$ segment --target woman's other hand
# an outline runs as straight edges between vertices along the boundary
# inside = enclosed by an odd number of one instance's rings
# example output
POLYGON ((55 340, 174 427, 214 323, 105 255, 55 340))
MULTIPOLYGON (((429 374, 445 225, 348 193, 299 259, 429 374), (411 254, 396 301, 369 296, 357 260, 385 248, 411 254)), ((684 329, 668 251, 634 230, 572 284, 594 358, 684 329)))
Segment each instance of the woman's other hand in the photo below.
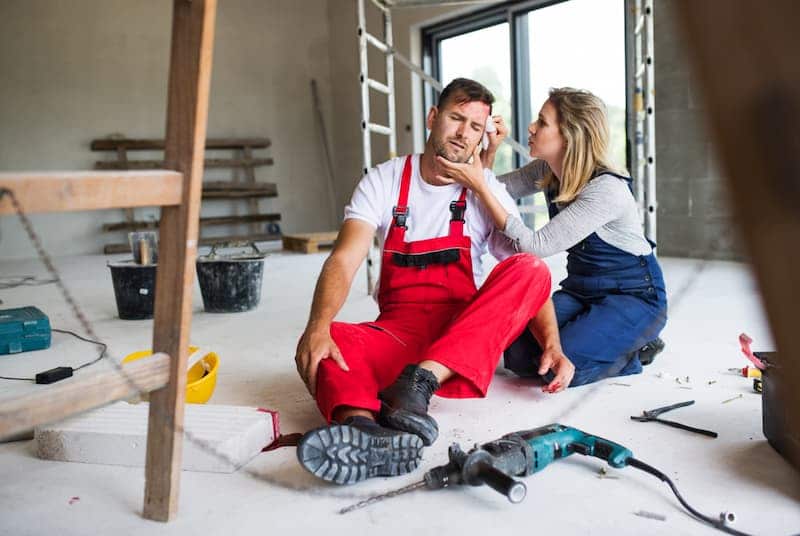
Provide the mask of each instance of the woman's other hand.
POLYGON ((542 390, 552 394, 562 391, 568 387, 574 375, 575 367, 569 359, 563 352, 560 347, 546 349, 543 353, 540 360, 540 367, 538 373, 544 376, 549 370, 553 372, 555 376, 552 381, 543 387, 542 390))
POLYGON ((499 115, 491 116, 495 126, 495 132, 486 132, 489 144, 485 150, 481 151, 480 158, 485 168, 491 169, 493 166, 496 153, 503 141, 507 136, 509 132, 509 128, 505 123, 503 117, 499 115))

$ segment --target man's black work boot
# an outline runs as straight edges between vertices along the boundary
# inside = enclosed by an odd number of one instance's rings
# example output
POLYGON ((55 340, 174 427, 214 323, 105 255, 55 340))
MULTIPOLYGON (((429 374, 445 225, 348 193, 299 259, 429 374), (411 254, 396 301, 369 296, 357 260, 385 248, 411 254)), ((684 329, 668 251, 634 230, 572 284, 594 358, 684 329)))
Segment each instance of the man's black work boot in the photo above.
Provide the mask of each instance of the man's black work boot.
POLYGON ((397 476, 414 470, 421 459, 422 441, 417 435, 382 427, 367 417, 355 416, 345 420, 343 424, 334 424, 318 428, 304 434, 297 447, 297 456, 302 466, 319 478, 337 484, 353 484, 372 477, 383 476, 397 476))
POLYGON ((418 435, 426 446, 430 446, 438 436, 438 426, 435 420, 427 413, 429 402, 434 392, 439 388, 439 383, 433 373, 416 365, 407 365, 394 383, 379 393, 379 398, 382 402, 382 406, 378 421, 385 426, 418 435))
POLYGON ((638 350, 638 354, 640 362, 644 366, 651 364, 657 354, 661 352, 665 347, 664 341, 658 337, 650 341, 638 350))

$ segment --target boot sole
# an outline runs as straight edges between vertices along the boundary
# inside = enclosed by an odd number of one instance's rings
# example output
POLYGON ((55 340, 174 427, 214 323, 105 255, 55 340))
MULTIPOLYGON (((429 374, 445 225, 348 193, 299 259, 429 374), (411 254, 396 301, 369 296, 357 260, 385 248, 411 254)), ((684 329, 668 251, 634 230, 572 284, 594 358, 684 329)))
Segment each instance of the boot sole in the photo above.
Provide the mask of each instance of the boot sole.
POLYGON ((298 445, 297 456, 302 466, 316 476, 326 481, 338 484, 353 484, 372 477, 401 475, 415 470, 421 459, 422 441, 418 436, 402 432, 392 436, 376 435, 349 425, 333 425, 319 428, 305 434, 298 445))
POLYGON ((421 438, 422 442, 425 446, 431 446, 438 436, 438 424, 429 416, 423 416, 403 409, 393 410, 384 405, 383 410, 380 415, 380 423, 388 427, 413 434, 421 438))

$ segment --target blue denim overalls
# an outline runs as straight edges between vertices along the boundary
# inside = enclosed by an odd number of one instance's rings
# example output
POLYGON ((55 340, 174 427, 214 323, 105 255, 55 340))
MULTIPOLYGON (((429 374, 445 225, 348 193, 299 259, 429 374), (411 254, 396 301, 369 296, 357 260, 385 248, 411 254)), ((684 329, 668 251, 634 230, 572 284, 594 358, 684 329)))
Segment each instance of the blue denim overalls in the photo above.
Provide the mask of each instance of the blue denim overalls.
MULTIPOLYGON (((561 282, 561 289, 553 293, 553 298, 563 351, 576 367, 575 374, 570 386, 584 385, 609 377, 641 373, 642 369, 637 350, 656 337, 665 326, 667 315, 667 299, 662 272, 654 254, 636 256, 606 243, 594 232, 585 239, 568 249, 567 266, 568 277, 561 282)), ((542 350, 528 329, 504 353, 504 366, 521 376, 538 376, 539 357, 542 350)), ((545 192, 551 219, 558 213, 560 209, 551 200, 555 192, 545 192)), ((626 182, 631 189, 631 178, 603 171, 594 175, 611 174, 626 182)), ((553 374, 549 373, 544 377, 548 380, 553 374)))

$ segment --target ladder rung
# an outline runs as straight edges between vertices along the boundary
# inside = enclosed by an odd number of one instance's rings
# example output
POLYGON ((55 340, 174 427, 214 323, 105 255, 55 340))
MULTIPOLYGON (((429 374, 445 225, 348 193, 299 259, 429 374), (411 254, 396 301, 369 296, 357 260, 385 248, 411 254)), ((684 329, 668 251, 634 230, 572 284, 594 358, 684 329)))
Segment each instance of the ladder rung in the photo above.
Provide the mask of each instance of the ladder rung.
POLYGON ((379 9, 385 13, 389 12, 389 8, 380 0, 371 0, 374 5, 379 9))
POLYGON ((635 78, 640 78, 643 74, 645 70, 646 66, 646 64, 644 63, 640 63, 636 71, 635 78))
POLYGON ((634 35, 638 36, 639 35, 640 35, 645 23, 645 19, 644 15, 641 15, 638 19, 634 31, 634 35))
POLYGON ((365 39, 371 44, 386 54, 389 49, 387 44, 371 34, 365 31, 364 30, 365 39))
POLYGON ((387 95, 390 93, 390 88, 386 85, 372 79, 367 79, 367 83, 369 87, 387 95))
POLYGON ((394 133, 392 131, 389 127, 373 123, 368 123, 368 129, 373 132, 390 136, 394 133))

